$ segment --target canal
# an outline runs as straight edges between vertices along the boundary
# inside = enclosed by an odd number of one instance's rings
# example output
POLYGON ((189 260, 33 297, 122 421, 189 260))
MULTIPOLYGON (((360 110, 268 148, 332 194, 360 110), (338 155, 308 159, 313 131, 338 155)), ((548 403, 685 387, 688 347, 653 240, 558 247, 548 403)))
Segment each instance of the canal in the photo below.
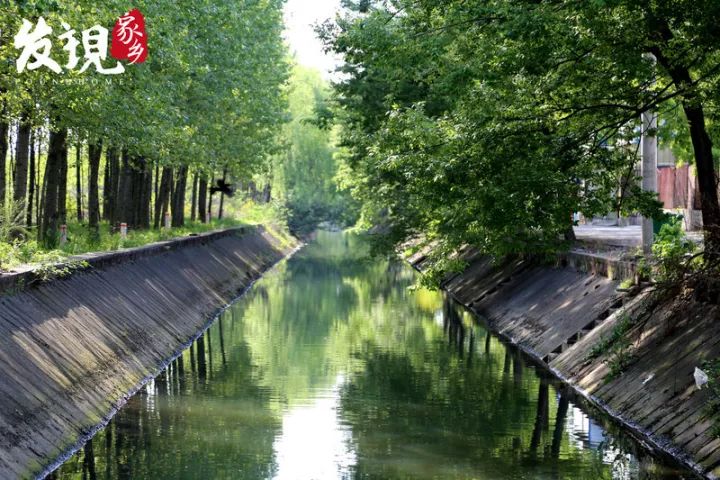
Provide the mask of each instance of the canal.
POLYGON ((367 259, 362 239, 351 235, 321 232, 317 239, 293 257, 274 268, 242 298, 222 314, 192 346, 128 402, 113 420, 49 478, 58 479, 318 479, 568 479, 671 479, 683 477, 642 453, 640 448, 585 407, 513 348, 505 345, 463 310, 438 292, 412 288, 415 272, 399 261, 367 259))

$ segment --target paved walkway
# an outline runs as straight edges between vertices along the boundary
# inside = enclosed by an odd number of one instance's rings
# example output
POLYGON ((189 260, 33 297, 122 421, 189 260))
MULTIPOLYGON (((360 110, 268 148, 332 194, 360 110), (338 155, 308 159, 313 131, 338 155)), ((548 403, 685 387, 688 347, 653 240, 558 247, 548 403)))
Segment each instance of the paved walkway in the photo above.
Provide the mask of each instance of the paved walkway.
POLYGON ((581 225, 575 228, 575 233, 578 240, 582 242, 597 243, 617 247, 633 248, 641 245, 641 226, 629 226, 625 227, 609 226, 581 225))
MULTIPOLYGON (((641 237, 642 235, 640 226, 629 226, 625 227, 611 226, 583 225, 575 228, 575 233, 578 241, 585 243, 599 244, 612 247, 620 247, 629 249, 641 246, 641 237)), ((702 232, 687 232, 687 237, 698 243, 702 243, 702 232)))

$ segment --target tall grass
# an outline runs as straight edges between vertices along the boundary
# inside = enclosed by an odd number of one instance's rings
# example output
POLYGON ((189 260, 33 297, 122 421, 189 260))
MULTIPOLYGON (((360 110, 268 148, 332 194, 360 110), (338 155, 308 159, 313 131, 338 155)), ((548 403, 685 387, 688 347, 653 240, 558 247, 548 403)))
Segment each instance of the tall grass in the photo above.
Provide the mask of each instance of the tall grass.
POLYGON ((0 271, 15 268, 23 264, 44 264, 60 262, 70 256, 93 252, 115 251, 120 249, 137 247, 160 241, 222 229, 247 225, 263 224, 271 228, 283 239, 287 230, 282 213, 276 205, 258 205, 252 202, 245 202, 237 209, 229 208, 231 217, 220 220, 215 219, 209 223, 187 222, 185 226, 180 228, 149 230, 130 230, 126 239, 122 239, 119 233, 112 231, 109 224, 105 222, 100 224, 98 236, 87 225, 72 221, 68 223, 68 243, 53 250, 44 249, 35 239, 35 232, 23 227, 24 216, 22 207, 16 204, 8 204, 0 214, 0 271))

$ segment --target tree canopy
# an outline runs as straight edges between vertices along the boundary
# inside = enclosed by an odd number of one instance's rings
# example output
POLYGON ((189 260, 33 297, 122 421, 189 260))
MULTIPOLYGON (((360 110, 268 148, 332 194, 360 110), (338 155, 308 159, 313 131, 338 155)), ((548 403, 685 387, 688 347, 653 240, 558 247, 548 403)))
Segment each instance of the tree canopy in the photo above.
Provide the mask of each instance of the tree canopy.
POLYGON ((294 232, 302 235, 311 232, 322 222, 329 222, 338 227, 352 226, 356 221, 356 208, 348 193, 339 190, 336 179, 342 152, 336 148, 336 132, 331 125, 318 122, 329 109, 329 87, 318 71, 301 66, 295 66, 290 80, 288 96, 290 121, 284 126, 282 136, 286 143, 285 150, 275 157, 272 165, 273 193, 287 207, 289 228, 294 232))
POLYGON ((691 147, 700 185, 708 253, 716 251, 719 207, 711 140, 718 69, 718 30, 712 21, 717 2, 543 1, 480 1, 395 0, 345 2, 346 14, 318 29, 328 48, 344 56, 343 78, 335 85, 338 121, 342 124, 344 144, 350 151, 345 182, 364 203, 364 216, 370 223, 386 225, 384 239, 393 245, 421 234, 437 244, 438 258, 468 243, 494 254, 548 252, 562 247, 563 239, 570 237, 573 211, 589 216, 615 211, 637 211, 653 217, 660 206, 652 196, 641 192, 633 176, 638 154, 641 113, 654 110, 681 120, 663 123, 663 138, 674 137, 678 146, 691 147))
MULTIPOLYGON (((79 46, 75 49, 82 63, 87 52, 84 31, 97 25, 110 31, 128 6, 121 2, 60 2, 40 0, 6 3, 0 9, 0 55, 7 60, 0 65, 0 100, 3 112, 0 136, 7 137, 9 126, 26 125, 26 132, 18 130, 18 137, 35 132, 39 144, 48 131, 47 160, 44 164, 44 180, 30 179, 30 183, 42 183, 42 207, 39 215, 40 239, 50 245, 56 243, 58 225, 66 221, 67 147, 87 144, 91 153, 88 182, 90 223, 98 224, 101 192, 106 209, 102 215, 114 225, 124 221, 137 229, 150 226, 150 204, 152 197, 161 204, 159 211, 173 210, 173 224, 182 225, 185 214, 185 193, 188 175, 194 175, 192 214, 205 218, 207 195, 212 178, 250 176, 281 148, 279 132, 287 117, 284 87, 289 71, 286 48, 282 40, 282 0, 196 1, 142 1, 135 4, 146 20, 149 55, 145 63, 124 62, 124 73, 104 76, 91 67, 82 73, 80 67, 64 68, 72 62, 71 41, 60 37, 70 29, 79 46), (47 67, 17 72, 15 61, 21 53, 13 41, 25 20, 35 28, 41 19, 53 30, 45 39, 51 43, 50 57, 63 68, 60 74, 47 67), (157 183, 161 168, 167 181, 153 189, 153 177, 157 183), (103 147, 107 155, 104 171, 100 171, 103 147)), ((6 145, 1 150, 0 202, 6 200, 6 145)), ((111 69, 118 61, 110 57, 109 53, 101 65, 111 69)), ((31 210, 23 194, 13 198, 31 210)), ((19 152, 27 152, 28 141, 19 152)), ((28 183, 25 177, 16 184, 28 183)))

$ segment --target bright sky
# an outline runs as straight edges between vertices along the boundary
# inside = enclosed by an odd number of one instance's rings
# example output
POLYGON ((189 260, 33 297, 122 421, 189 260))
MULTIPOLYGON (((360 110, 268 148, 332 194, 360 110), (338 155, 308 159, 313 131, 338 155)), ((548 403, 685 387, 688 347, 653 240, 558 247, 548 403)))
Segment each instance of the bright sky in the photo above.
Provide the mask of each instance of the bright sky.
POLYGON ((325 78, 332 78, 332 72, 341 61, 337 58, 323 53, 322 44, 317 38, 313 28, 316 23, 321 23, 328 19, 335 19, 335 13, 340 9, 340 0, 288 0, 285 7, 286 38, 290 46, 290 50, 296 54, 297 63, 320 70, 325 78))

